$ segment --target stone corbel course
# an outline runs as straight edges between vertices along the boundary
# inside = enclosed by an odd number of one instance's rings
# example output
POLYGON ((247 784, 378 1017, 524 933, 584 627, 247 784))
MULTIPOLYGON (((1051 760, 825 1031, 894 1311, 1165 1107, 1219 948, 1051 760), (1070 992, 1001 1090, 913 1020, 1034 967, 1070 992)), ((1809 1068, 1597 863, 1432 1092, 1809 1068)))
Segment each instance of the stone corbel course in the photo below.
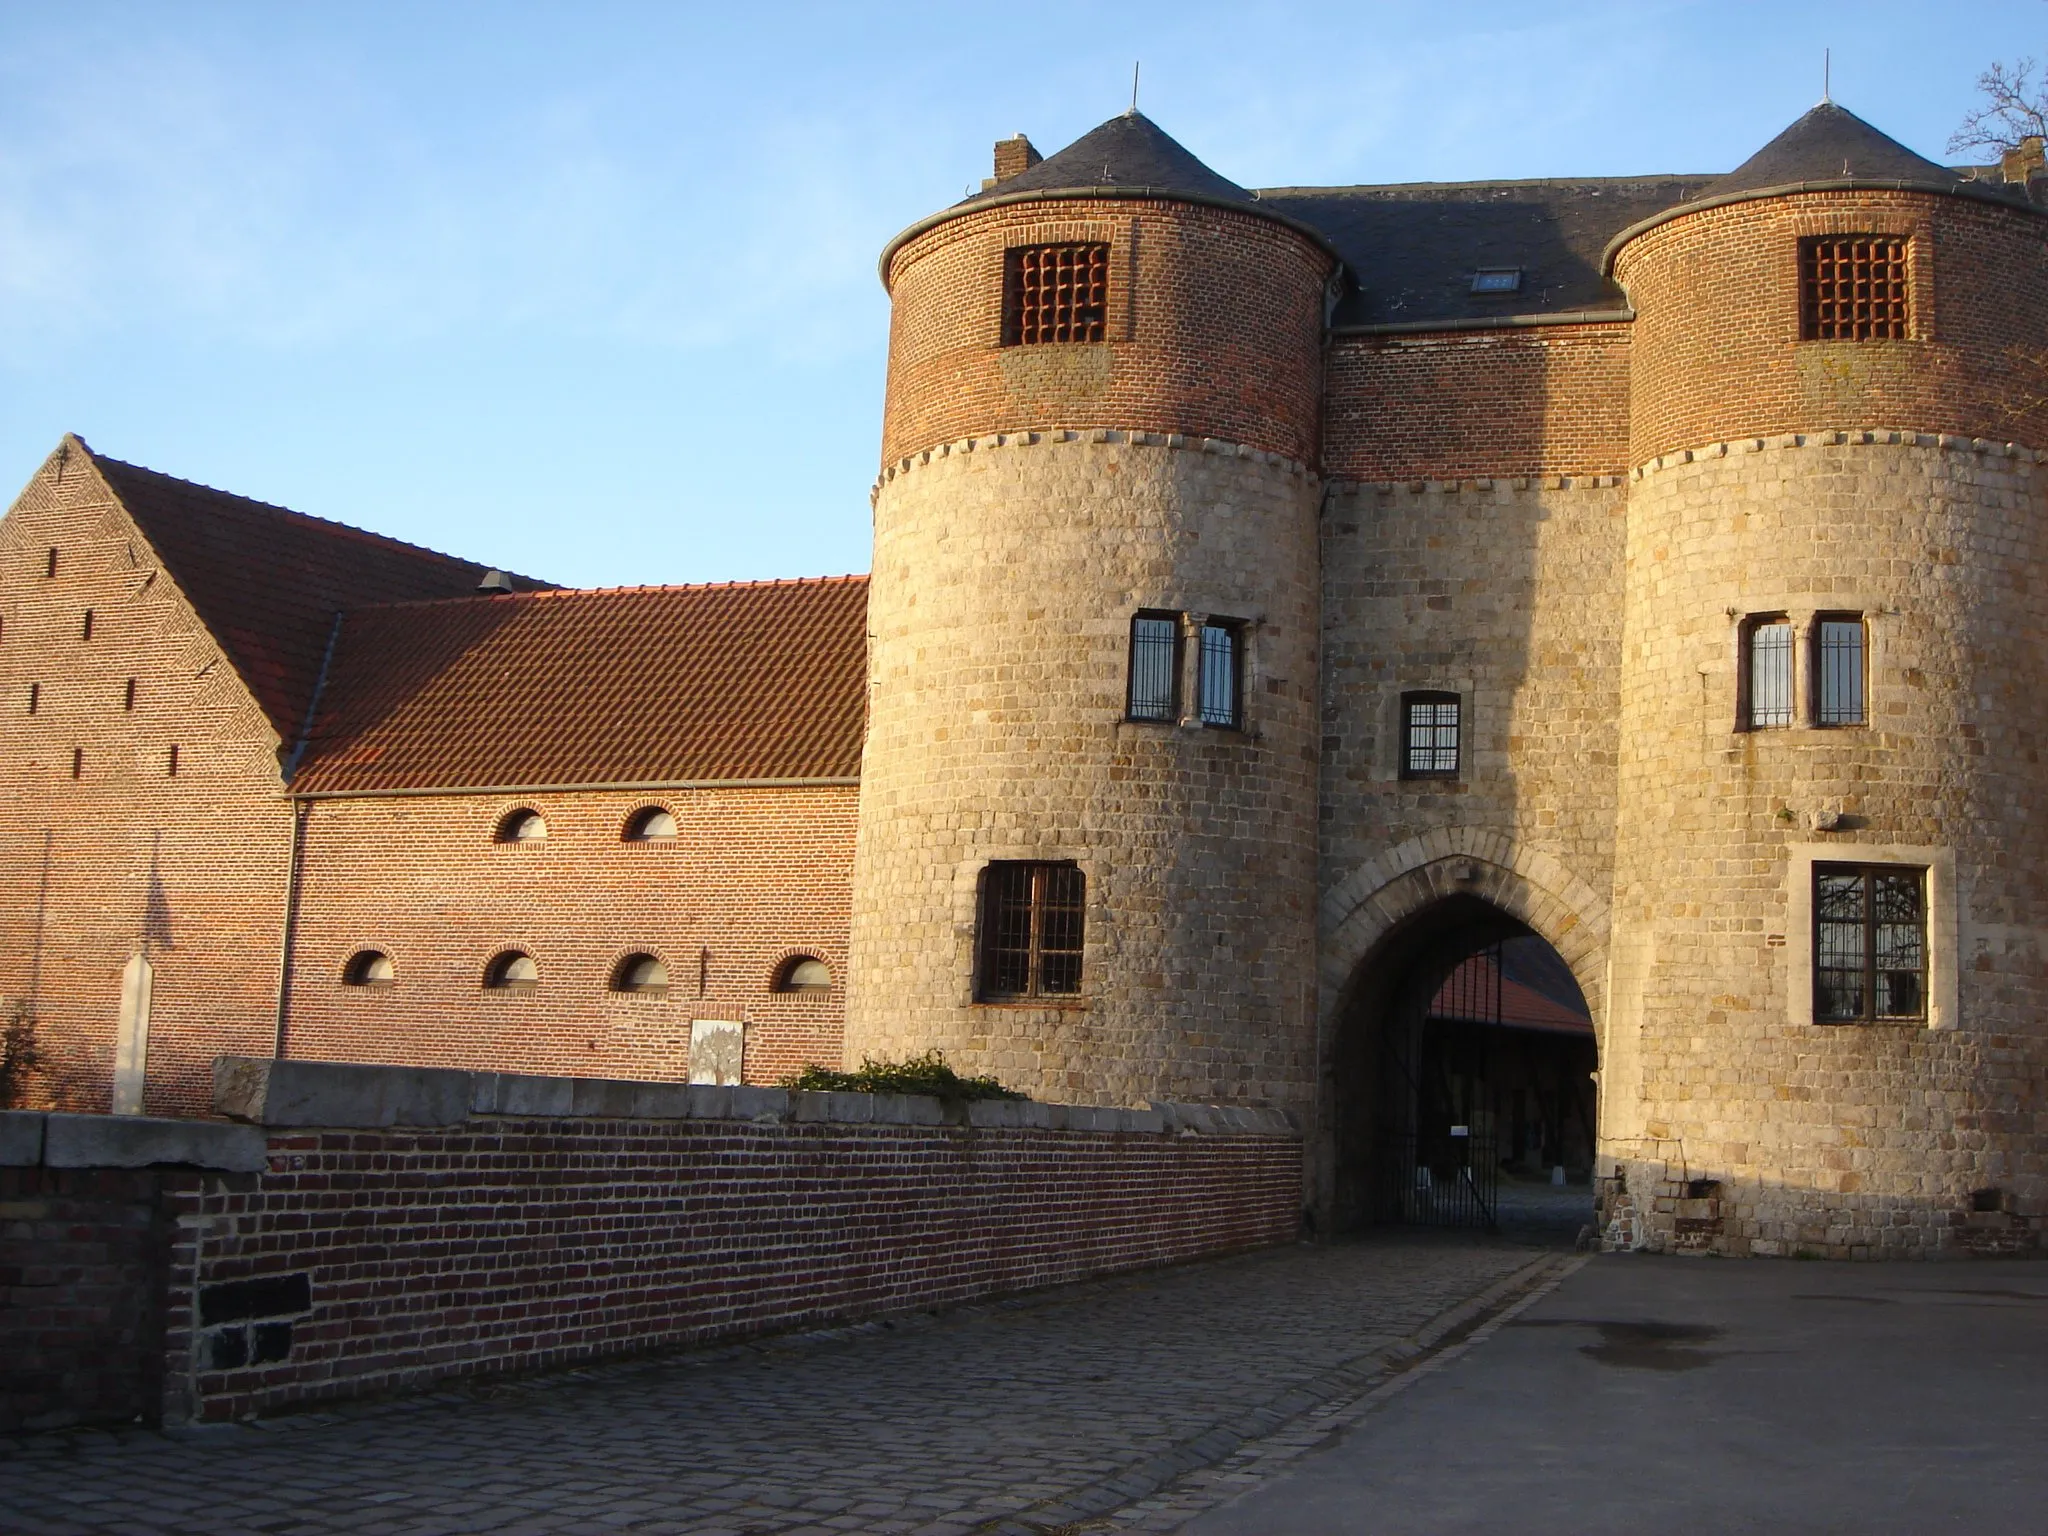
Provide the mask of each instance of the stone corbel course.
MULTIPOLYGON (((1008 1101, 972 1101, 952 1109, 934 1096, 800 1091, 748 1086, 725 1087, 224 1056, 215 1065, 215 1107, 246 1128, 164 1121, 138 1123, 195 1127, 256 1137, 255 1167, 261 1167, 261 1133, 252 1128, 363 1128, 450 1126, 494 1117, 733 1121, 761 1124, 845 1124, 891 1126, 965 1125, 969 1127, 1163 1135, 1242 1135, 1292 1138, 1301 1134, 1284 1111, 1167 1103, 1136 1109, 1008 1101)), ((110 1117, 50 1116, 52 1120, 106 1120, 110 1117)))
POLYGON ((1288 456, 1228 440, 1176 433, 1117 428, 1095 428, 1005 432, 972 437, 935 445, 885 466, 870 490, 871 504, 889 482, 935 460, 975 452, 1083 443, 1155 448, 1232 457, 1256 462, 1314 482, 1319 478, 1308 464, 1288 456))

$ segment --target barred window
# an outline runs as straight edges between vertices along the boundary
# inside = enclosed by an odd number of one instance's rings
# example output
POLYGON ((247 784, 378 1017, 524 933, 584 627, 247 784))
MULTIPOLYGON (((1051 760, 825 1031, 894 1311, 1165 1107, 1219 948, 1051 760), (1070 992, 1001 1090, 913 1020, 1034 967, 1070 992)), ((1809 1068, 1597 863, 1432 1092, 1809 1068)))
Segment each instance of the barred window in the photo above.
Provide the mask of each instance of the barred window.
POLYGON ((1814 1015, 1816 1022, 1865 1022, 1926 1017, 1926 941, 1924 869, 1910 866, 1818 864, 1814 865, 1814 1015))
POLYGON ((1175 721, 1179 718, 1182 645, 1180 617, 1173 613, 1142 612, 1133 617, 1130 635, 1127 718, 1136 721, 1175 721))
POLYGON ((979 997, 987 1001, 1078 994, 1081 985, 1085 912, 1085 877, 1075 863, 999 861, 990 863, 984 874, 979 921, 980 951, 979 997))
POLYGON ((1206 725, 1237 729, 1243 726, 1243 624, 1236 620, 1210 619, 1201 628, 1198 675, 1198 703, 1200 720, 1206 725))
POLYGON ((1790 727, 1794 720, 1793 667, 1793 633, 1791 624, 1783 616, 1765 616, 1751 619, 1745 627, 1743 641, 1743 697, 1741 711, 1742 728, 1752 730, 1790 727))
POLYGON ((1002 343, 1007 346, 1059 342, 1099 342, 1105 338, 1109 253, 1108 243, 1073 243, 1017 247, 1006 252, 1002 343))
POLYGON ((1459 771, 1460 750, 1461 704, 1458 694, 1446 692, 1413 692, 1402 695, 1402 739, 1401 778, 1455 778, 1459 771))
POLYGON ((1908 240, 1903 237, 1862 234, 1804 238, 1800 243, 1801 283, 1801 336, 1803 340, 1860 340, 1904 338, 1908 333, 1907 265, 1908 240))
POLYGON ((1817 689, 1815 719, 1818 726, 1849 726, 1865 724, 1865 628, 1860 615, 1821 616, 1817 624, 1813 643, 1817 689))

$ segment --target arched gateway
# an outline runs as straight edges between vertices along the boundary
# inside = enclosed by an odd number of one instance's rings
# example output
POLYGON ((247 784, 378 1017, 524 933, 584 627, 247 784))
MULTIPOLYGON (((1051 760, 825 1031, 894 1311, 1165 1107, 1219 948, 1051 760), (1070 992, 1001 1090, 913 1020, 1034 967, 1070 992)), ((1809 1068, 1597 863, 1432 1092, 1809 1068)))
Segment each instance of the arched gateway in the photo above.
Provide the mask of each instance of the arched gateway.
POLYGON ((1517 850, 1502 837, 1468 834, 1418 838, 1334 887, 1324 904, 1320 1132, 1311 1174, 1311 1207, 1320 1228, 1339 1231, 1376 1222, 1491 1225, 1506 1206, 1534 1209, 1517 1190, 1564 1169, 1557 1207, 1589 1202, 1597 1143, 1596 1068, 1606 952, 1607 911, 1597 894, 1553 860, 1517 850))

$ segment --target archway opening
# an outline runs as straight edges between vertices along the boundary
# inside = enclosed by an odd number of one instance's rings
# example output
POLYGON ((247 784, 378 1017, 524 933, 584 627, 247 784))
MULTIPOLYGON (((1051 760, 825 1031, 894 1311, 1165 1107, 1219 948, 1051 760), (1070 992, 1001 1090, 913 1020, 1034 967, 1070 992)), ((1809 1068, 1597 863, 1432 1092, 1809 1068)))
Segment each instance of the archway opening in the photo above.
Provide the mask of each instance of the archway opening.
POLYGON ((1547 942, 1523 923, 1478 896, 1453 895, 1426 906, 1389 932, 1357 968, 1342 1004, 1334 1057, 1332 1221, 1338 1230, 1383 1224, 1472 1227, 1548 1241, 1572 1241, 1593 1219, 1597 1049, 1591 1013, 1570 967, 1547 942))

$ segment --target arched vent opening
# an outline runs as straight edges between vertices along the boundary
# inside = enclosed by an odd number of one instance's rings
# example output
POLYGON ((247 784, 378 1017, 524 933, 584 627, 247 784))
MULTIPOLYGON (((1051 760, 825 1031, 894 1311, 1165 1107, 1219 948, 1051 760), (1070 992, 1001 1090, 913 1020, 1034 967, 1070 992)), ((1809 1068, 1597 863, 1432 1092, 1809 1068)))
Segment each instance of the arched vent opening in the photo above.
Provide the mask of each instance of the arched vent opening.
POLYGON ((622 839, 629 842, 655 842, 670 841, 676 838, 678 830, 674 816, 662 806, 649 806, 638 811, 628 820, 622 839))
POLYGON ((639 953, 626 956, 614 969, 610 985, 613 992, 654 998, 667 996, 669 976, 665 965, 654 955, 639 953))
POLYGON ((529 954, 518 950, 508 950, 494 957, 485 971, 484 987, 489 990, 515 992, 532 990, 537 987, 539 976, 537 964, 529 954))
POLYGON ((548 834, 546 822, 537 811, 523 807, 511 811, 501 819, 495 833, 495 841, 502 844, 529 843, 544 840, 548 834))
POLYGON ((391 985, 395 979, 395 968, 387 953, 373 949, 365 949, 352 956, 344 969, 343 980, 346 985, 360 987, 379 987, 391 985))
POLYGON ((822 994, 830 991, 831 973, 826 963, 816 957, 799 955, 785 961, 776 974, 772 988, 775 992, 789 994, 822 994))

